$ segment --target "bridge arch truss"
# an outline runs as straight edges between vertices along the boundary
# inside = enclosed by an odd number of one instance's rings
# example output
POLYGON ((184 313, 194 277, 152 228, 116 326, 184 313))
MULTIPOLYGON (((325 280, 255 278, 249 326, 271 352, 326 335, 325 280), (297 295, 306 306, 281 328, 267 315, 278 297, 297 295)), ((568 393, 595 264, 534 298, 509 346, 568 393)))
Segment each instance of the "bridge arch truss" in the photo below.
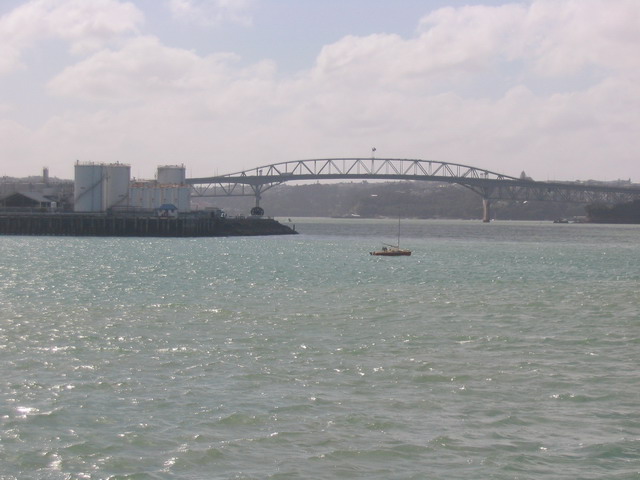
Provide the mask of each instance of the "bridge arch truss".
POLYGON ((328 158, 290 161, 272 164, 221 176, 190 178, 185 181, 192 186, 193 195, 197 197, 254 196, 258 207, 262 193, 276 186, 289 181, 356 179, 370 180, 427 181, 458 184, 473 191, 482 197, 485 207, 485 221, 489 216, 488 208, 490 200, 537 201, 559 201, 585 203, 621 203, 640 198, 640 185, 609 185, 586 182, 540 182, 529 179, 514 177, 467 165, 430 160, 387 158, 328 158))

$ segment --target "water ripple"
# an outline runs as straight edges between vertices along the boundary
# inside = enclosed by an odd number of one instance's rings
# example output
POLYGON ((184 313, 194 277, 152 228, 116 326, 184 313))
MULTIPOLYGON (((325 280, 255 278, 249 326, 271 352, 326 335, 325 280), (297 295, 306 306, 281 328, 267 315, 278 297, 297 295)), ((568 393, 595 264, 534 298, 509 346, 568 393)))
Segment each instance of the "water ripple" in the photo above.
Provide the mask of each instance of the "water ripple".
POLYGON ((638 396, 637 268, 631 259, 640 257, 640 229, 554 228, 550 226, 416 223, 408 240, 416 258, 394 263, 370 258, 362 245, 375 239, 360 232, 364 224, 354 223, 350 235, 340 231, 345 223, 321 223, 322 233, 283 239, 73 239, 6 237, 0 242, 0 366, 0 424, 3 479, 318 478, 416 479, 429 478, 637 478, 640 423, 638 396))

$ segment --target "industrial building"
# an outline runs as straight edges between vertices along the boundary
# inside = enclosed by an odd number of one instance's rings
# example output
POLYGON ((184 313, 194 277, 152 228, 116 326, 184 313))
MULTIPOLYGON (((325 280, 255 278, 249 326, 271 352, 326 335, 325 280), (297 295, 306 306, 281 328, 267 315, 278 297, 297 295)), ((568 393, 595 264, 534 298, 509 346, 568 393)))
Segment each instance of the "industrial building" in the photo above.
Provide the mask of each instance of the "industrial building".
POLYGON ((185 180, 186 169, 183 165, 158 166, 156 179, 143 181, 131 179, 129 165, 118 163, 106 164, 84 163, 76 162, 74 182, 49 182, 47 169, 44 170, 42 180, 35 182, 0 182, 0 235, 56 235, 81 236, 205 237, 243 235, 272 235, 295 234, 294 230, 272 219, 240 218, 227 218, 220 209, 207 209, 192 212, 190 208, 191 191, 185 180))
POLYGON ((158 166, 156 180, 138 181, 131 181, 130 174, 130 166, 118 163, 110 164, 78 163, 75 166, 74 193, 74 212, 141 211, 148 211, 160 209, 163 205, 172 205, 178 213, 190 212, 190 187, 185 183, 186 171, 184 165, 174 165, 158 166))
POLYGON ((74 167, 74 181, 49 181, 48 168, 44 168, 42 176, 33 181, 12 180, 4 178, 0 180, 0 209, 22 210, 91 213, 101 213, 119 211, 136 211, 149 213, 158 209, 164 205, 173 205, 178 213, 190 212, 191 197, 190 188, 185 182, 186 170, 184 165, 170 165, 158 166, 155 180, 131 180, 131 169, 129 165, 118 163, 85 163, 77 162, 74 167))
POLYGON ((73 202, 73 182, 66 180, 50 179, 48 168, 44 167, 42 177, 31 177, 19 180, 5 177, 0 178, 0 206, 3 210, 12 209, 18 211, 22 209, 53 210, 69 210, 73 202))

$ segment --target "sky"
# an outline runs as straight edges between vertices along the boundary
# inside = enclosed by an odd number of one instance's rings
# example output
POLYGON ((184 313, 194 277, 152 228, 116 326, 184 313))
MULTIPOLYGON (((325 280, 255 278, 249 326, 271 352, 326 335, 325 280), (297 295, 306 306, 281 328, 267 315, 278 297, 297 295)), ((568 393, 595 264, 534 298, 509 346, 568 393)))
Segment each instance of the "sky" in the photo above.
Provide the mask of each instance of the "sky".
POLYGON ((221 175, 279 162, 318 158, 370 157, 375 146, 377 158, 406 158, 458 163, 518 177, 523 171, 536 180, 640 180, 640 0, 155 0, 0 0, 0 176, 38 176, 46 166, 53 177, 72 179, 75 162, 128 163, 135 178, 153 178, 157 165, 186 165, 188 177, 221 175))

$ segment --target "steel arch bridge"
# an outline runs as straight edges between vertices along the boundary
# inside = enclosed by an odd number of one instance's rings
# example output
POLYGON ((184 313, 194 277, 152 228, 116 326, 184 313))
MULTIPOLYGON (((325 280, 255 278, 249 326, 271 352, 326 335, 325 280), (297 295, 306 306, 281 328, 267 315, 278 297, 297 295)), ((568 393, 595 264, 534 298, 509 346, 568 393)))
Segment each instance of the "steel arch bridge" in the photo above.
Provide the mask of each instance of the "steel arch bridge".
POLYGON ((482 198, 484 207, 483 221, 489 221, 490 200, 538 201, 559 201, 585 203, 621 203, 640 198, 640 185, 634 184, 620 186, 579 182, 541 182, 509 176, 488 170, 461 164, 417 159, 377 158, 326 158, 289 161, 267 165, 227 175, 186 179, 195 197, 253 196, 256 200, 255 212, 261 211, 259 204, 262 194, 269 189, 288 181, 352 179, 379 180, 427 181, 457 184, 474 191, 482 198))

